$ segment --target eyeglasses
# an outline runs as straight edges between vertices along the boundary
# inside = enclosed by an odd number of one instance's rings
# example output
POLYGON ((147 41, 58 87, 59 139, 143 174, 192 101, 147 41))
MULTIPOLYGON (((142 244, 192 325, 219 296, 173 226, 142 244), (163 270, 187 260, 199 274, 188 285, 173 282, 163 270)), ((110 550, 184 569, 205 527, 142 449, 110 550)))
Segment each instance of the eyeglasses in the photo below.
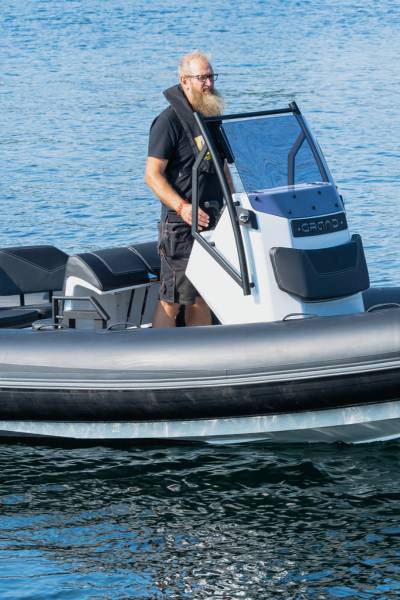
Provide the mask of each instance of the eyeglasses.
POLYGON ((198 80, 199 82, 204 83, 209 79, 213 82, 217 80, 219 74, 206 74, 202 75, 187 75, 186 77, 190 78, 194 78, 198 80))

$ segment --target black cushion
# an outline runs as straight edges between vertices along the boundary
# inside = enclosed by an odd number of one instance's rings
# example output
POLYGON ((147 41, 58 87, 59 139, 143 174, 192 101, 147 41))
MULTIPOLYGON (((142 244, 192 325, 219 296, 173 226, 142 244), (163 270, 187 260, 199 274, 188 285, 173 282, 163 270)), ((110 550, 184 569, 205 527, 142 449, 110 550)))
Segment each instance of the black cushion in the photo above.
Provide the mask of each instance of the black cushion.
POLYGON ((0 249, 0 296, 24 294, 46 291, 62 290, 66 263, 68 258, 67 254, 53 246, 37 246, 15 247, 0 249))
POLYGON ((149 282, 149 269, 138 255, 128 247, 120 247, 116 248, 102 249, 96 251, 78 254, 69 258, 66 269, 66 278, 73 276, 81 278, 88 283, 103 291, 144 284, 149 282))
POLYGON ((349 296, 369 288, 369 277, 361 239, 356 233, 348 243, 333 247, 311 250, 302 250, 291 248, 279 247, 271 249, 271 259, 278 287, 282 290, 308 301, 325 300, 349 296))

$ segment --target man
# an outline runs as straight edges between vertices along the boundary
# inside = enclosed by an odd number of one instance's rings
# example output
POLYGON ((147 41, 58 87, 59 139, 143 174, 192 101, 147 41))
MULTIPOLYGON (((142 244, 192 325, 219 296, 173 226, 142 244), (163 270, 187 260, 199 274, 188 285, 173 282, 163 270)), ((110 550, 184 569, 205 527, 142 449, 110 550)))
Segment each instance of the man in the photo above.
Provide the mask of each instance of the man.
MULTIPOLYGON (((193 242, 191 234, 192 214, 191 198, 192 182, 192 167, 196 157, 203 144, 203 140, 194 118, 193 110, 205 116, 214 116, 222 113, 223 102, 213 83, 217 78, 206 55, 197 51, 182 57, 179 66, 180 84, 166 90, 164 94, 170 105, 154 121, 150 130, 148 155, 145 177, 146 182, 162 203, 159 243, 161 264, 160 299, 153 320, 153 327, 174 327, 180 307, 185 305, 185 321, 188 326, 211 324, 211 314, 207 305, 187 278, 185 272, 193 242)), ((198 222, 200 229, 206 229, 210 223, 210 219, 204 207, 205 200, 222 202, 222 191, 209 154, 203 162, 199 176, 199 199, 198 222)))

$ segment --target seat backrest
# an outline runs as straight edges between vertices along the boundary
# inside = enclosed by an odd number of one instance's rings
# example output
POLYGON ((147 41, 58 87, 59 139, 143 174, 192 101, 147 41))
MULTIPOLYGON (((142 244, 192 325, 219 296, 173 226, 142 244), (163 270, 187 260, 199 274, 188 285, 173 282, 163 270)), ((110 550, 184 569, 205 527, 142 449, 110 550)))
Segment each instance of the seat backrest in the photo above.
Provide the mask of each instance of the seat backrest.
POLYGON ((44 245, 36 246, 14 247, 0 249, 0 296, 19 295, 40 292, 50 292, 62 289, 68 255, 54 246, 44 245))

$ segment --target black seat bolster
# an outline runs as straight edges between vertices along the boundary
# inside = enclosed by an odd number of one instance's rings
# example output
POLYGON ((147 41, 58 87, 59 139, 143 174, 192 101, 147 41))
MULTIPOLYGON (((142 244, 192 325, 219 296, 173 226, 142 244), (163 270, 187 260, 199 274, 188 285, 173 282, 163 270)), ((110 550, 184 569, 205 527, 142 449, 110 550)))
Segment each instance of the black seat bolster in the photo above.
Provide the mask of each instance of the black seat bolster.
POLYGON ((337 246, 313 250, 303 250, 291 248, 277 247, 271 249, 270 255, 276 280, 279 289, 299 297, 306 301, 328 300, 352 295, 368 288, 370 283, 361 237, 354 233, 350 242, 337 246))
POLYGON ((140 257, 151 273, 158 277, 160 276, 160 257, 158 251, 158 243, 155 241, 151 241, 149 242, 145 242, 132 245, 129 246, 130 250, 135 253, 140 257))
POLYGON ((149 282, 149 274, 148 269, 140 258, 127 247, 112 248, 105 249, 74 255, 69 258, 66 269, 66 279, 71 276, 80 278, 102 291, 106 291, 145 284, 149 282))
POLYGON ((7 296, 59 290, 62 289, 66 264, 68 255, 54 246, 37 246, 13 247, 0 249, 0 296, 7 296))

